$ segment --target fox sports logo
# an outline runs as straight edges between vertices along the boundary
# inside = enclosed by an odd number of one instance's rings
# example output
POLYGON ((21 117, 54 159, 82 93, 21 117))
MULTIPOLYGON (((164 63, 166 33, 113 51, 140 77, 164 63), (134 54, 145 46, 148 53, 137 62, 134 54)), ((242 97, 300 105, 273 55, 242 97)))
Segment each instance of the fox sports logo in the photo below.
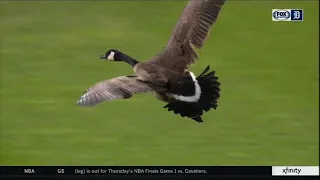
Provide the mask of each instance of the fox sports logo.
POLYGON ((290 12, 286 10, 276 10, 278 11, 274 11, 273 14, 274 19, 281 20, 286 20, 290 18, 290 12))

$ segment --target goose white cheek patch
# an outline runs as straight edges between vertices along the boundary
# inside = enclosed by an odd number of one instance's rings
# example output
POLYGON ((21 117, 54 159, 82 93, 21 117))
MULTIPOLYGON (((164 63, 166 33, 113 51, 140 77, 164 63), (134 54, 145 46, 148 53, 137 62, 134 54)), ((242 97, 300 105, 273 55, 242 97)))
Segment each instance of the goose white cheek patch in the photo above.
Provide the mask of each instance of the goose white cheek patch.
POLYGON ((114 57, 115 53, 113 52, 111 52, 107 58, 109 60, 114 60, 114 57))

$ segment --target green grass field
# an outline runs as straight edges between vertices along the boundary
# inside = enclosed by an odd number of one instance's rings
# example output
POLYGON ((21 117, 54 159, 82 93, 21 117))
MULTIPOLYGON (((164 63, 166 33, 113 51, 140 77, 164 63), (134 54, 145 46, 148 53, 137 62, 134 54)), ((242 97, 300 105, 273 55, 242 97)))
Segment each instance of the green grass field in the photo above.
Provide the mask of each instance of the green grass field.
POLYGON ((142 94, 134 97, 130 100, 118 100, 101 104, 93 108, 84 108, 76 106, 76 102, 85 90, 98 81, 132 73, 131 67, 124 63, 114 63, 100 60, 99 56, 110 48, 116 48, 140 60, 146 60, 161 50, 167 41, 187 1, 155 1, 39 2, 1 2, 0 3, 1 80, 0 165, 319 165, 319 143, 318 46, 318 2, 263 1, 265 2, 233 1, 227 2, 204 47, 200 52, 200 60, 190 68, 198 75, 209 64, 216 71, 221 83, 221 97, 218 110, 207 113, 203 116, 205 122, 201 124, 168 112, 162 108, 165 104, 157 100, 150 94, 142 94), (271 8, 304 8, 304 22, 271 22, 271 8))

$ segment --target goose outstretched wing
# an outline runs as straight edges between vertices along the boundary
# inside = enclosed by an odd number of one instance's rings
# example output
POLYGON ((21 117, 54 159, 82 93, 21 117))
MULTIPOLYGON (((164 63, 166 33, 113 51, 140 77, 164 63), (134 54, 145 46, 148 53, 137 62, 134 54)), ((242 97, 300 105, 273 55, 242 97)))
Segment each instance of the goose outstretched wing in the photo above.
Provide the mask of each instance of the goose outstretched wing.
POLYGON ((135 94, 146 92, 150 92, 154 91, 156 87, 154 86, 139 80, 140 79, 136 76, 121 76, 109 80, 103 81, 97 83, 91 87, 86 91, 84 93, 77 102, 78 105, 83 106, 93 106, 104 101, 108 101, 116 99, 126 99, 131 97, 135 94))
POLYGON ((223 5, 225 4, 225 0, 190 0, 183 12, 177 24, 174 29, 168 42, 165 48, 156 56, 151 59, 154 63, 158 63, 162 66, 181 72, 187 69, 188 65, 194 63, 198 56, 198 55, 194 48, 202 48, 204 43, 207 38, 209 33, 212 26, 216 21, 223 5))

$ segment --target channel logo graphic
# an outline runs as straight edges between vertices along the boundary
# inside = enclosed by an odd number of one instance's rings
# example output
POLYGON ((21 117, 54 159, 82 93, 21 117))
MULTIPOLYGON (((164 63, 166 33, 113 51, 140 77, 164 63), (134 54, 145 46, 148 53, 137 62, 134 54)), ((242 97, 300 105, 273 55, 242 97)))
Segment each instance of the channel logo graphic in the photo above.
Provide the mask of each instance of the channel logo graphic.
POLYGON ((303 9, 272 9, 272 21, 303 21, 303 9))

